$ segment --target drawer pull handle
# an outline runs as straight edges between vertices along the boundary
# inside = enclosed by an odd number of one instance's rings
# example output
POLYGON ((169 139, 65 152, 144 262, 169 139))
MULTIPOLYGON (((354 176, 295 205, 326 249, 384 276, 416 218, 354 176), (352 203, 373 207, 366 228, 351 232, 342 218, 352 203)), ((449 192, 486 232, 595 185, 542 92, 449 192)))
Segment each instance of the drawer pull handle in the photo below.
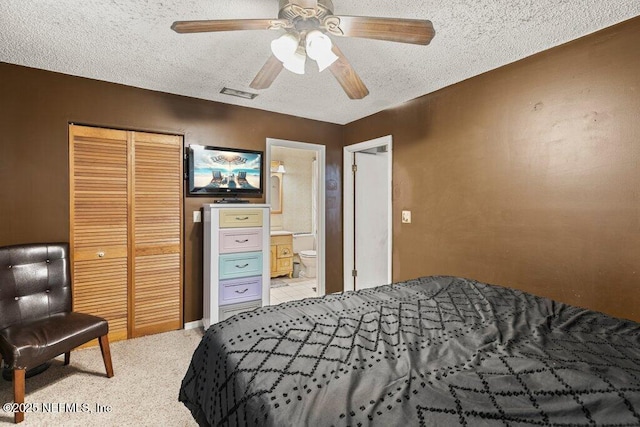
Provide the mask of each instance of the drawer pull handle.
POLYGON ((99 252, 97 253, 98 257, 99 257, 101 258, 105 256, 105 253, 103 252, 99 252))
POLYGON ((241 221, 247 220, 250 218, 247 216, 245 217, 235 217, 235 219, 241 221))
POLYGON ((235 293, 242 294, 246 293, 248 290, 248 288, 245 288, 245 289, 241 291, 237 290, 236 289, 235 293))
POLYGON ((235 267, 240 268, 245 268, 249 266, 249 264, 247 263, 243 265, 235 265, 235 267))
POLYGON ((289 251, 287 250, 283 250, 283 252, 281 252, 285 255, 288 255, 289 253, 289 251))
POLYGON ((235 240, 236 243, 245 243, 249 241, 249 239, 246 239, 242 240, 235 240))

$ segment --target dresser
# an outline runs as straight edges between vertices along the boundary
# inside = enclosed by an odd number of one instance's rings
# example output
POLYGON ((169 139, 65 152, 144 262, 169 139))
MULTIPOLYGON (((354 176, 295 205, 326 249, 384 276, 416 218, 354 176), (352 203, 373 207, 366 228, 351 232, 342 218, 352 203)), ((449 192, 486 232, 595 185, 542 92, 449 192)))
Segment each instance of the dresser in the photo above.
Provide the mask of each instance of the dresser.
POLYGON ((251 310, 269 304, 270 266, 269 205, 261 204, 204 204, 203 310, 203 324, 206 328, 235 314, 251 310))

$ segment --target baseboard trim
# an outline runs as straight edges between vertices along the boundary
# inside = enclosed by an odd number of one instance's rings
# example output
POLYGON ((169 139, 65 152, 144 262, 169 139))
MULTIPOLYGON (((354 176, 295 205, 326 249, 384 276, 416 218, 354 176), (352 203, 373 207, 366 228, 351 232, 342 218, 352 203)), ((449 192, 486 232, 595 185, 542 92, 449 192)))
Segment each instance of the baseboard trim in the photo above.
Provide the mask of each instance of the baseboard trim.
POLYGON ((190 322, 184 324, 184 329, 187 330, 191 329, 202 328, 203 327, 203 323, 202 320, 199 320, 190 322))

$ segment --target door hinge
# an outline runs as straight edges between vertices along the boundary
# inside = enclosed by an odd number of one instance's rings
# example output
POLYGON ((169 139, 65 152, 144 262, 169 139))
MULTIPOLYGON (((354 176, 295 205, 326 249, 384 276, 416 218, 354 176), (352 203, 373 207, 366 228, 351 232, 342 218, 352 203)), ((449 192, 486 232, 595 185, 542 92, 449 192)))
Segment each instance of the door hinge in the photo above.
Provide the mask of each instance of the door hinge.
POLYGON ((354 164, 352 166, 352 172, 355 173, 357 172, 357 166, 358 165, 354 164))
POLYGON ((357 271, 358 270, 354 269, 352 271, 352 277, 357 277, 357 271))

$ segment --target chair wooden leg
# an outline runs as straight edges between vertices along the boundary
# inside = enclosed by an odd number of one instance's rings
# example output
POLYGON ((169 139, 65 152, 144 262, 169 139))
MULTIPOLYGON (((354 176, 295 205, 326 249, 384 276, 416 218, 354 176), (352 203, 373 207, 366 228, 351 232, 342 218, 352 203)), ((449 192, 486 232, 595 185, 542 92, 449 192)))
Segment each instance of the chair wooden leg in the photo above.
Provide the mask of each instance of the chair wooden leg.
MULTIPOLYGON (((25 392, 25 373, 26 369, 21 369, 15 368, 13 371, 14 400, 18 407, 22 406, 19 404, 24 404, 25 392)), ((14 415, 14 423, 21 423, 24 419, 24 412, 18 411, 14 415)))
POLYGON ((64 361, 64 365, 69 365, 70 361, 70 352, 66 352, 65 355, 64 361))
POLYGON ((99 342, 106 371, 107 377, 111 378, 114 375, 113 370, 110 352, 109 344, 108 335, 103 336, 99 337, 99 342))

